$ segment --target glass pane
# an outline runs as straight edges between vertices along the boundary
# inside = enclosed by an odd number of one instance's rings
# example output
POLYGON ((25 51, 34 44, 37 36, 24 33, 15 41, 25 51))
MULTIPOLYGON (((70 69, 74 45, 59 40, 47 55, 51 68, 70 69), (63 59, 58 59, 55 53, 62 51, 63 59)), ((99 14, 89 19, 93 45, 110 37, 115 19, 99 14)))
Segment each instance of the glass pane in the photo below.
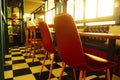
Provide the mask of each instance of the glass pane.
POLYGON ((48 0, 48 10, 49 10, 55 7, 54 0, 48 0))
POLYGON ((51 10, 47 12, 46 13, 46 20, 47 24, 53 24, 53 19, 55 15, 55 9, 51 10))
POLYGON ((73 18, 74 6, 74 0, 68 0, 67 3, 67 13, 71 15, 73 18))
POLYGON ((96 18, 96 12, 97 4, 97 0, 86 0, 86 13, 85 18, 88 19, 92 18, 96 18))
POLYGON ((45 1, 45 11, 49 10, 48 9, 47 5, 47 1, 45 1))
POLYGON ((114 4, 114 0, 98 0, 98 17, 109 16, 113 15, 114 4), (109 2, 109 3, 108 4, 108 2, 109 2))
POLYGON ((75 20, 83 20, 83 0, 75 0, 75 20))
POLYGON ((52 13, 53 12, 50 11, 46 12, 46 20, 47 24, 50 24, 51 22, 52 16, 51 18, 52 13))

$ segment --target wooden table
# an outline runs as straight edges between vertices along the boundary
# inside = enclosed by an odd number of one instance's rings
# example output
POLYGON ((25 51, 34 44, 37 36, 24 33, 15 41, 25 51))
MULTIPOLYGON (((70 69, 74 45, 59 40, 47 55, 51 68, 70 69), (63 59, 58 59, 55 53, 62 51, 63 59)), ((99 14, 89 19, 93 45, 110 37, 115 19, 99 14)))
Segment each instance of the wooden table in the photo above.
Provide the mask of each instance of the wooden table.
POLYGON ((104 38, 115 39, 120 39, 120 34, 114 34, 102 33, 94 33, 82 32, 77 32, 81 35, 79 36, 83 36, 96 37, 104 38))
MULTIPOLYGON (((115 50, 116 44, 116 39, 120 39, 120 34, 115 34, 101 33, 94 33, 82 32, 78 32, 80 36, 92 37, 96 37, 109 39, 108 45, 108 49, 109 49, 107 53, 107 56, 108 60, 113 61, 115 53, 116 48, 115 50)), ((50 32, 53 34, 55 34, 55 32, 53 31, 50 32)))

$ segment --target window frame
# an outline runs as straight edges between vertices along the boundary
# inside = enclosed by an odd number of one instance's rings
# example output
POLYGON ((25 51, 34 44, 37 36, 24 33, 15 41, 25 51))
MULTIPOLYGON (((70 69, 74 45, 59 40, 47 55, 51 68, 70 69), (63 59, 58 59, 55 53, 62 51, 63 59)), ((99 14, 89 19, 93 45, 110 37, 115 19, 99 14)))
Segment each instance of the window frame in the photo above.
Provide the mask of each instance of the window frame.
MULTIPOLYGON (((114 0, 113 11, 113 15, 108 16, 104 16, 100 17, 98 15, 98 0, 96 0, 96 6, 97 4, 96 13, 96 17, 95 18, 91 18, 87 19, 85 18, 86 16, 85 17, 86 11, 86 1, 88 0, 83 0, 83 19, 81 20, 76 20, 74 21, 78 24, 81 23, 79 24, 83 23, 84 25, 89 22, 96 22, 109 21, 115 21, 117 19, 115 15, 115 6, 114 8, 115 4, 115 1, 117 0, 114 0)), ((75 13, 76 15, 75 11, 76 13, 75 8, 75 4, 76 6, 75 1, 77 0, 73 0, 74 4, 73 2, 74 5, 73 6, 74 9, 72 10, 74 11, 72 17, 73 15, 74 20, 76 16, 75 13)), ((66 0, 68 1, 70 0, 66 0)), ((66 5, 68 6, 68 4, 66 5)), ((66 8, 68 9, 68 7, 66 8)), ((79 9, 79 8, 78 7, 78 9, 79 9)))

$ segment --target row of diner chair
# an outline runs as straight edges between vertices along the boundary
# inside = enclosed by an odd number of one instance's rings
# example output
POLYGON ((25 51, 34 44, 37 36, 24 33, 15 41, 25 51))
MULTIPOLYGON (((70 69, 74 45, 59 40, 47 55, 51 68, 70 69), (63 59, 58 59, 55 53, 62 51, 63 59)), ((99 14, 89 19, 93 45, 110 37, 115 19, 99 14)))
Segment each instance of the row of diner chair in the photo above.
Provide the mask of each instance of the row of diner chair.
MULTIPOLYGON (((101 71, 106 70, 107 72, 107 80, 110 80, 110 77, 109 68, 114 66, 116 64, 113 62, 109 62, 106 60, 102 58, 86 53, 83 54, 83 50, 82 47, 78 34, 76 34, 77 30, 75 27, 76 26, 69 26, 72 25, 74 21, 71 20, 73 19, 67 14, 62 15, 64 14, 58 16, 62 16, 60 17, 55 17, 55 22, 56 20, 57 19, 58 21, 56 22, 55 23, 55 29, 56 37, 58 53, 60 56, 64 64, 63 64, 61 73, 59 79, 60 80, 61 80, 66 64, 72 67, 73 67, 74 73, 74 79, 76 80, 75 69, 80 69, 81 71, 80 70, 80 75, 79 80, 82 80, 83 77, 84 79, 85 80, 86 71, 101 71), (62 24, 58 26, 59 22, 59 20, 64 20, 63 18, 67 18, 65 19, 72 21, 72 22, 69 23, 71 24, 67 24, 62 22, 62 24), (71 39, 73 40, 71 41, 76 41, 75 43, 73 42, 71 43, 69 40, 71 39), (66 36, 64 35, 68 36, 68 35, 70 36, 65 38, 64 39, 63 35, 66 36), (63 30, 65 25, 66 26, 68 27, 64 30, 63 30), (76 50, 77 45, 79 46, 76 50), (68 32, 74 32, 72 33, 68 34, 70 33, 68 32), (63 26, 62 28, 59 26, 63 26), (78 43, 79 41, 79 43, 80 44, 75 44, 78 43), (72 47, 72 43, 74 46, 72 47), (67 28, 68 30, 68 31, 66 30, 67 28), (73 31, 74 29, 75 31, 75 32, 73 31), (72 54, 76 53, 75 54, 75 55, 72 54), (65 31, 67 32, 62 32, 65 31), (63 33, 65 34, 60 34, 63 33), (71 36, 72 34, 72 37, 70 37, 71 36), (87 60, 84 59, 86 58, 87 60), (78 63, 80 64, 75 64, 78 63), (73 39, 71 38, 75 38, 73 39), (69 28, 70 27, 72 28, 69 28), (78 56, 80 57, 77 57, 78 56)), ((45 49, 46 54, 50 52, 56 52, 56 50, 53 44, 53 40, 51 36, 51 34, 46 23, 44 22, 40 22, 39 25, 41 33, 42 41, 43 45, 46 50, 45 49)), ((54 56, 51 57, 53 57, 51 63, 50 71, 49 75, 49 79, 47 80, 50 80, 52 71, 52 63, 53 65, 54 56)), ((45 62, 45 56, 41 70, 41 73, 45 62)), ((66 21, 68 22, 70 21, 66 21)))
MULTIPOLYGON (((106 70, 107 80, 110 80, 110 73, 109 69, 116 65, 115 64, 115 63, 99 57, 97 56, 92 55, 88 53, 84 53, 81 40, 79 35, 78 34, 73 18, 68 14, 64 14, 59 14, 55 16, 54 21, 55 31, 57 47, 57 52, 63 62, 62 70, 60 75, 59 80, 61 80, 66 64, 67 65, 71 67, 73 67, 75 80, 76 80, 75 73, 75 69, 79 69, 80 70, 80 74, 79 79, 80 80, 84 79, 85 80, 87 70, 88 71, 92 71, 90 72, 97 71, 102 71, 106 70)), ((56 53, 56 48, 53 44, 53 40, 51 36, 51 34, 46 23, 44 22, 40 22, 39 25, 40 32, 42 40, 41 39, 42 43, 43 47, 44 47, 45 53, 44 59, 40 73, 40 75, 42 71, 45 63, 46 56, 50 53, 56 53)), ((52 71, 52 67, 54 58, 54 54, 52 54, 51 60, 51 64, 50 69, 49 76, 48 80, 50 80, 52 71)))
MULTIPOLYGON (((42 66, 40 72, 39 76, 40 75, 41 75, 46 59, 46 56, 49 55, 50 55, 51 63, 50 67, 48 80, 51 80, 52 69, 55 55, 57 53, 57 49, 56 46, 54 46, 53 42, 54 44, 53 40, 54 41, 51 33, 49 29, 49 26, 44 22, 39 22, 39 26, 41 38, 42 38, 42 42, 44 49, 45 54, 42 66)), ((62 66, 65 65, 64 61, 63 63, 62 61, 62 66)), ((74 76, 74 79, 76 80, 76 76, 74 76)), ((74 73, 75 75, 75 71, 73 68, 74 73)))
POLYGON ((30 28, 26 27, 24 28, 25 36, 25 48, 26 56, 30 45, 31 50, 30 48, 30 54, 27 56, 31 56, 32 54, 32 62, 34 62, 34 60, 35 54, 38 48, 39 52, 41 50, 39 50, 42 44, 41 41, 41 39, 37 38, 36 35, 36 27, 34 26, 33 26, 29 27, 30 28), (32 50, 33 48, 33 52, 32 50))
MULTIPOLYGON (((51 78, 53 63, 55 54, 57 51, 54 45, 53 44, 53 39, 51 33, 50 33, 48 25, 44 22, 39 22, 39 26, 41 38, 41 40, 37 39, 36 36, 36 31, 34 26, 30 27, 31 28, 26 27, 24 28, 25 32, 26 39, 25 48, 26 54, 27 52, 29 47, 29 43, 31 48, 30 50, 30 54, 31 54, 32 46, 34 46, 34 53, 35 53, 36 47, 37 46, 39 46, 38 49, 42 43, 43 48, 44 46, 44 50, 45 54, 44 52, 44 57, 42 65, 39 76, 40 76, 44 67, 44 65, 48 54, 50 57, 51 63, 50 67, 48 80, 52 79, 51 78), (29 35, 30 34, 30 38, 28 37, 29 35), (30 33, 29 32, 30 30, 30 33)), ((32 62, 34 62, 34 56, 35 54, 33 54, 32 62)))

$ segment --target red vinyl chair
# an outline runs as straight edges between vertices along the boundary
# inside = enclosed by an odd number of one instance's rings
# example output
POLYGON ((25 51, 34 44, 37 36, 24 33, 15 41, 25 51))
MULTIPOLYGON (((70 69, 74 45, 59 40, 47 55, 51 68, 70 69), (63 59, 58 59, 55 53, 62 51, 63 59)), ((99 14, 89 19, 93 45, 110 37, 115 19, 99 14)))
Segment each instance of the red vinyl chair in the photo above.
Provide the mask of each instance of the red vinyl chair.
POLYGON ((30 37, 29 32, 29 28, 28 27, 24 27, 25 40, 25 52, 27 57, 27 54, 30 43, 30 39, 29 35, 30 37))
POLYGON ((50 69, 49 76, 48 80, 50 80, 51 79, 52 69, 54 59, 54 55, 56 52, 56 50, 53 44, 53 39, 48 27, 48 25, 44 22, 39 22, 39 27, 42 40, 42 42, 44 49, 45 54, 42 66, 40 73, 40 76, 43 69, 46 59, 46 56, 49 55, 50 55, 51 63, 50 69))
POLYGON ((30 54, 30 56, 32 52, 33 53, 32 57, 32 62, 34 62, 34 59, 37 48, 40 52, 39 48, 40 50, 42 43, 41 44, 41 39, 38 39, 36 36, 36 27, 34 26, 32 26, 28 29, 30 29, 30 46, 31 44, 30 54), (33 48, 33 52, 32 51, 33 48))
POLYGON ((99 57, 97 56, 92 55, 88 53, 84 53, 82 45, 81 39, 78 33, 77 28, 73 19, 69 14, 59 14, 55 16, 54 21, 55 30, 56 38, 57 47, 58 53, 63 62, 65 62, 65 64, 62 70, 61 75, 59 78, 59 80, 61 80, 62 74, 64 71, 65 66, 66 64, 73 68, 81 70, 80 71, 79 80, 85 79, 83 80, 85 80, 86 74, 86 72, 91 71, 91 72, 96 71, 104 71, 105 69, 106 73, 106 76, 107 80, 110 80, 110 73, 109 69, 116 65, 115 64, 115 63, 99 57))

